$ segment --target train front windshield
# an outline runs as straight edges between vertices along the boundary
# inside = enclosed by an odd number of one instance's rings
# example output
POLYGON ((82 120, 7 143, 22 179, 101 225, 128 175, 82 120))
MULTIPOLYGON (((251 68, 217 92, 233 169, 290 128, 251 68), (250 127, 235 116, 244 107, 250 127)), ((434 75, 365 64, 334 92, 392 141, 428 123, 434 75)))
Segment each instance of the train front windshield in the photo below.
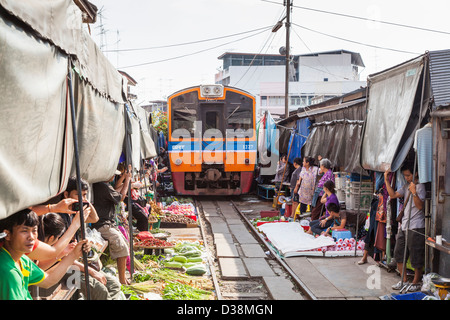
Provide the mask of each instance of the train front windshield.
POLYGON ((196 127, 197 115, 197 107, 190 107, 181 105, 173 109, 172 122, 172 131, 183 129, 189 133, 192 138, 195 132, 196 127))
POLYGON ((245 131, 249 130, 253 128, 253 118, 252 109, 247 106, 238 105, 236 106, 230 105, 227 109, 227 114, 226 118, 227 122, 227 130, 234 130, 238 132, 243 130, 245 131))

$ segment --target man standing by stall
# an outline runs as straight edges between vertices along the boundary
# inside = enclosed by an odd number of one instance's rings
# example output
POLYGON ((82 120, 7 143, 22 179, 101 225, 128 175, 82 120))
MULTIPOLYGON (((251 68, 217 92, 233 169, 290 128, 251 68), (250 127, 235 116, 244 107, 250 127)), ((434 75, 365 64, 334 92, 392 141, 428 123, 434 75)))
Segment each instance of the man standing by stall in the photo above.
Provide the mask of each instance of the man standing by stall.
POLYGON ((392 287, 395 290, 400 290, 407 287, 407 292, 415 292, 421 290, 421 283, 425 257, 425 242, 423 236, 425 233, 425 217, 423 209, 426 196, 426 192, 424 184, 417 184, 417 172, 415 178, 413 178, 414 169, 406 164, 400 169, 406 181, 403 187, 396 191, 392 188, 387 175, 391 172, 389 168, 384 174, 385 184, 388 192, 391 199, 405 197, 404 206, 404 214, 400 222, 401 226, 398 231, 394 251, 394 257, 397 262, 397 267, 400 272, 403 272, 403 263, 405 248, 406 245, 406 252, 410 259, 411 265, 414 269, 414 278, 411 284, 407 283, 406 271, 403 275, 403 286, 401 281, 392 287), (408 227, 408 243, 406 243, 406 235, 408 227))

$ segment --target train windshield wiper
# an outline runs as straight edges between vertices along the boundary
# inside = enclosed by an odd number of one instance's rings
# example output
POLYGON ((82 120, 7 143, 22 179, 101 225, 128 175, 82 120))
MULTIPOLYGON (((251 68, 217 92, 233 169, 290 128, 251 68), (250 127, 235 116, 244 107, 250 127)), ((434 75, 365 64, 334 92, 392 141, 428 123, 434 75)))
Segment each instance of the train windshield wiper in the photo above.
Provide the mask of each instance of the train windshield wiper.
POLYGON ((226 119, 227 121, 240 107, 241 106, 237 106, 234 110, 226 119))

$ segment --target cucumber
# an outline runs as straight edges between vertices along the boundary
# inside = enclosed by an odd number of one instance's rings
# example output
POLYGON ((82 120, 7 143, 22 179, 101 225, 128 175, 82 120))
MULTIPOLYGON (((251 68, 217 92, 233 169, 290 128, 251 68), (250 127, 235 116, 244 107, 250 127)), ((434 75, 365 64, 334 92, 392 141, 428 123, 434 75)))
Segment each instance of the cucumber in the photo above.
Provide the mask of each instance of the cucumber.
POLYGON ((200 264, 202 263, 196 262, 186 262, 188 263, 184 263, 183 266, 183 267, 187 269, 200 264))
POLYGON ((174 261, 164 261, 163 263, 165 267, 170 268, 182 268, 182 263, 174 261))
POLYGON ((187 262, 188 262, 188 258, 184 256, 180 255, 175 256, 173 257, 173 261, 179 262, 183 264, 187 262))
POLYGON ((195 257, 200 257, 202 253, 201 251, 196 249, 197 250, 192 250, 180 253, 178 254, 184 256, 188 258, 195 257))
POLYGON ((206 267, 200 264, 199 265, 195 265, 186 269, 186 274, 191 275, 202 275, 206 273, 207 272, 206 267))
POLYGON ((203 262, 203 259, 200 257, 189 257, 187 260, 187 262, 203 262))

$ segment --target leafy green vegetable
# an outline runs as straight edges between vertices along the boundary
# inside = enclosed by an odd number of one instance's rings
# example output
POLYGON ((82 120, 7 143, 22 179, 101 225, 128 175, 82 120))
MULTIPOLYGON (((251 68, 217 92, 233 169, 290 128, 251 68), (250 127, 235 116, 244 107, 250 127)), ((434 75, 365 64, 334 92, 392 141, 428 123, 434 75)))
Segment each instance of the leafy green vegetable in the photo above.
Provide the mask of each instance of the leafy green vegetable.
POLYGON ((210 292, 187 285, 179 283, 174 282, 172 283, 168 283, 165 287, 163 291, 163 300, 206 300, 212 294, 210 292))

